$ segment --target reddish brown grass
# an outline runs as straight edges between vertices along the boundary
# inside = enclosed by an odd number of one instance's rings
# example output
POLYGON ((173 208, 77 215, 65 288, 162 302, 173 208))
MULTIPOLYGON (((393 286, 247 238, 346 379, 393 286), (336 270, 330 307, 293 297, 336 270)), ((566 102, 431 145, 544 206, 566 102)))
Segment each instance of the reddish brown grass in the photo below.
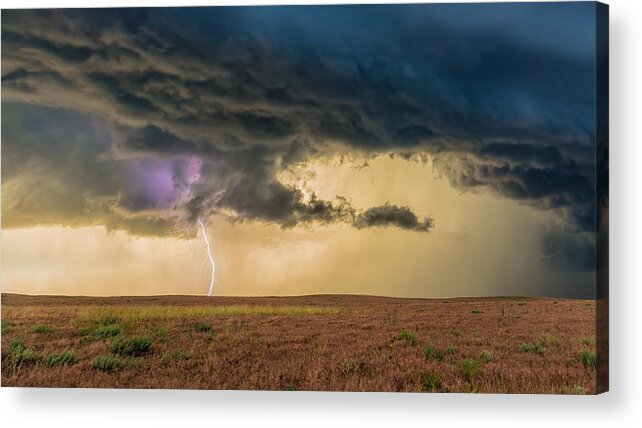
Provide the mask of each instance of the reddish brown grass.
POLYGON ((581 342, 583 338, 595 336, 595 301, 508 298, 432 300, 386 298, 363 296, 313 296, 277 298, 173 297, 84 298, 2 295, 2 322, 12 324, 2 336, 2 386, 296 390, 524 393, 595 393, 596 371, 582 364, 580 356, 583 350, 595 346, 581 342), (104 334, 104 325, 113 325, 115 321, 122 331, 119 337, 149 337, 153 342, 149 351, 136 357, 120 357, 120 369, 109 372, 93 368, 96 357, 110 353, 110 342, 115 339, 104 334), (21 339, 26 349, 33 347, 36 357, 17 364, 9 344, 17 339, 21 339), (45 357, 65 350, 73 352, 73 363, 48 367, 43 362, 45 357), (539 342, 546 349, 542 354, 520 350, 520 344, 539 342), (40 324, 53 329, 45 334, 33 332, 33 327, 40 324), (427 358, 425 352, 428 345, 433 347, 439 358, 427 358), (211 326, 211 330, 195 327, 200 323, 211 326))

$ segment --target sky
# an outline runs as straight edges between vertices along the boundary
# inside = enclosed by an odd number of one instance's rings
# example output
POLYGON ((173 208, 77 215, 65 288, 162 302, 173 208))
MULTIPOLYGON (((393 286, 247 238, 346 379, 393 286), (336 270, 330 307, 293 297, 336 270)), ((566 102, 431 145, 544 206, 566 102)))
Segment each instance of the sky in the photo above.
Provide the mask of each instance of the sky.
POLYGON ((203 221, 216 263, 215 295, 284 295, 346 293, 417 297, 522 295, 588 298, 595 295, 596 202, 595 3, 539 3, 40 10, 3 10, 2 21, 2 291, 35 294, 110 295, 207 294, 211 268, 198 219, 203 221))

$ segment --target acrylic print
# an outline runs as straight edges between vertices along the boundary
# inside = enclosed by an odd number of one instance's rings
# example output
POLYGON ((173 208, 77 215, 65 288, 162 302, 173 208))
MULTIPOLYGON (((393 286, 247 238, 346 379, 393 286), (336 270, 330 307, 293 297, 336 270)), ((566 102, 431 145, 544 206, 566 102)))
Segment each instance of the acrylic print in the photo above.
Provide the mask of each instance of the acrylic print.
POLYGON ((155 388, 296 391, 355 391, 595 394, 608 389, 608 8, 595 2, 568 3, 515 3, 23 10, 2 10, 2 387, 155 388))

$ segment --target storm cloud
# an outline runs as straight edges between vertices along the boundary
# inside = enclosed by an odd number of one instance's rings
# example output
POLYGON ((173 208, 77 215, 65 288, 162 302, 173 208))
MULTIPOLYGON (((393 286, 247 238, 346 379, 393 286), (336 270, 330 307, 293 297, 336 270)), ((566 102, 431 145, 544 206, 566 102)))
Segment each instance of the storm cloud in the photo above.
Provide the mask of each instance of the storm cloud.
POLYGON ((433 220, 428 217, 421 222, 409 207, 402 207, 386 204, 385 205, 368 209, 358 215, 355 221, 355 227, 360 228, 378 226, 396 226, 408 230, 427 232, 433 227, 433 220))
POLYGON ((566 231, 593 233, 595 229, 595 88, 592 4, 516 4, 211 8, 2 11, 3 207, 4 226, 12 227, 42 224, 102 224, 136 234, 160 234, 191 224, 200 216, 219 214, 233 221, 264 221, 285 227, 342 222, 359 228, 391 226, 424 233, 433 227, 432 219, 392 200, 375 207, 356 207, 342 196, 326 201, 277 180, 278 172, 294 164, 347 152, 365 158, 396 153, 411 159, 429 155, 437 168, 457 189, 486 191, 558 215, 566 231))

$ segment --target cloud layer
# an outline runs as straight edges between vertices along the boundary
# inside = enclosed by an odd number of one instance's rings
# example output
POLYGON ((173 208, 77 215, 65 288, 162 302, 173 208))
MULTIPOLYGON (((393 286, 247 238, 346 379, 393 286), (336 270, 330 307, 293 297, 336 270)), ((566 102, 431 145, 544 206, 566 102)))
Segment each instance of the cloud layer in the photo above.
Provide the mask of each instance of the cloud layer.
POLYGON ((358 228, 392 226, 423 233, 432 229, 434 221, 390 200, 377 207, 355 207, 346 199, 324 200, 277 180, 278 171, 311 158, 324 159, 347 153, 363 158, 387 154, 412 160, 430 155, 436 168, 458 189, 487 192, 557 214, 564 233, 593 233, 595 229, 595 172, 594 4, 577 4, 516 4, 211 8, 4 11, 2 16, 3 166, 3 215, 5 227, 41 224, 103 224, 135 234, 161 234, 193 225, 196 218, 217 213, 235 221, 265 221, 288 227, 307 224, 345 222, 358 228))

